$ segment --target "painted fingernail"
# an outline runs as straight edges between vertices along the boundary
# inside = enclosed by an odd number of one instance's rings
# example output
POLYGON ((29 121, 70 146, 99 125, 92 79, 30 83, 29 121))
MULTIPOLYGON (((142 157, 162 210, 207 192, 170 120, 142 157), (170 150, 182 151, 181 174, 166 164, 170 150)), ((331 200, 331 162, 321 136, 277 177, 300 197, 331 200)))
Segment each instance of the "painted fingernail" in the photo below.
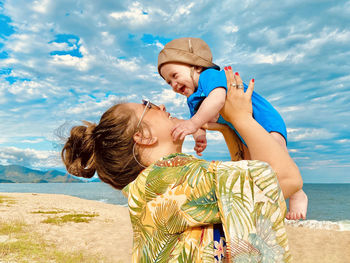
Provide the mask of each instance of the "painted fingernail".
POLYGON ((224 70, 227 70, 229 68, 225 67, 224 66, 224 70))
POLYGON ((228 66, 228 69, 231 70, 232 69, 231 66, 228 66))
POLYGON ((236 73, 234 74, 238 76, 240 74, 238 72, 234 72, 236 73))
POLYGON ((254 77, 252 80, 253 84, 255 81, 254 77))

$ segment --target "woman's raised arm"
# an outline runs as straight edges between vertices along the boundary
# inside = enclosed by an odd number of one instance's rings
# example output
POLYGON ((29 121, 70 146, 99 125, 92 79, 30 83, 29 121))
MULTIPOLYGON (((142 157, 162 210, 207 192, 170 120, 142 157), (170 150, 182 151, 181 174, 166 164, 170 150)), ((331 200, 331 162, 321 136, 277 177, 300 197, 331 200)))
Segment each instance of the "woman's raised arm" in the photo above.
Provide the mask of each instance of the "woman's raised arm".
POLYGON ((275 140, 272 137, 252 116, 253 111, 252 108, 251 98, 254 87, 254 80, 250 81, 248 89, 245 91, 237 85, 242 85, 242 81, 238 73, 234 75, 231 69, 225 69, 228 90, 227 93, 227 98, 224 106, 221 111, 222 116, 228 121, 231 122, 247 144, 252 159, 259 160, 269 163, 276 173, 277 177, 285 198, 289 197, 294 193, 302 188, 302 179, 298 168, 286 150, 275 140))
POLYGON ((224 124, 214 123, 206 123, 202 128, 209 130, 221 132, 224 138, 226 144, 229 151, 230 155, 232 161, 238 161, 244 159, 243 145, 236 133, 228 126, 224 124))

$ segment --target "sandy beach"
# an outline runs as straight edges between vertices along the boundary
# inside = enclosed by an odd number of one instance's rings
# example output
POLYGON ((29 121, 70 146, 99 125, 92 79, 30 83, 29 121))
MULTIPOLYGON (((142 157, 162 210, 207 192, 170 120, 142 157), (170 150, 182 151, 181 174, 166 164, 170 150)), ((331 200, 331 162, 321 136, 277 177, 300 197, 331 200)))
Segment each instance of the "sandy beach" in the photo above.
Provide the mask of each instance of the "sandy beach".
MULTIPOLYGON (((23 222, 29 231, 42 237, 47 243, 55 245, 56 249, 68 253, 78 252, 88 255, 93 262, 92 256, 96 256, 95 262, 130 262, 132 242, 132 231, 127 208, 115 205, 68 196, 51 194, 17 193, 0 193, 0 226, 14 222, 23 222), (91 221, 85 222, 70 221, 66 222, 57 221, 49 222, 48 219, 61 219, 66 215, 77 215, 79 214, 91 221)), ((295 262, 350 262, 350 231, 343 231, 316 229, 310 229, 305 227, 287 226, 291 250, 295 262)), ((0 246, 13 241, 10 233, 6 234, 0 232, 0 246)), ((0 262, 18 262, 13 255, 13 261, 3 261, 0 249, 0 262)), ((29 262, 43 262, 38 260, 29 262)))

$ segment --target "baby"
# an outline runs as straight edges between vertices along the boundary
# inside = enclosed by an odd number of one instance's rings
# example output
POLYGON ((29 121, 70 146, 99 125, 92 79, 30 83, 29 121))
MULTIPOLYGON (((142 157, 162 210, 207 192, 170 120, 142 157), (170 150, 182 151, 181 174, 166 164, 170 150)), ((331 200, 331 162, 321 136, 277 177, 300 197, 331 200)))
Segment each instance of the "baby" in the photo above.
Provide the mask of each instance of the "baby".
MULTIPOLYGON (((206 148, 207 144, 205 130, 201 128, 205 123, 212 122, 216 122, 229 125, 236 133, 244 144, 243 140, 232 124, 226 121, 220 116, 219 112, 225 103, 227 84, 225 72, 220 70, 218 66, 212 62, 212 56, 210 48, 202 39, 196 38, 179 38, 167 43, 159 54, 158 59, 158 72, 173 89, 177 93, 186 96, 191 118, 177 125, 173 130, 174 141, 179 138, 183 139, 186 135, 193 134, 195 141, 195 150, 198 155, 206 148)), ((254 119, 278 141, 286 150, 287 133, 285 124, 282 118, 269 102, 254 91, 252 95, 253 115, 254 119)), ((307 205, 307 196, 301 189, 290 198, 289 207, 290 209, 286 217, 288 219, 298 219, 306 217, 307 205)), ((246 85, 242 85, 239 88, 247 89, 246 85)))

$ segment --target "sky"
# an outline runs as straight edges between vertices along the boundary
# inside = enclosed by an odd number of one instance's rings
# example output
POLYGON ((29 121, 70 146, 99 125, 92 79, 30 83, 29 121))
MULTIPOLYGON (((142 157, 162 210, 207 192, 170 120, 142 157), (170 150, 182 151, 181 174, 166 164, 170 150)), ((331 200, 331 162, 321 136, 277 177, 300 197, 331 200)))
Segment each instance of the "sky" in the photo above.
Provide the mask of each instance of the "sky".
MULTIPOLYGON (((255 91, 267 99, 281 114, 287 124, 289 152, 299 167, 305 183, 350 183, 350 1, 296 0, 277 1, 269 0, 260 1, 256 0, 191 1, 167 0, 127 1, 83 0, 0 0, 0 165, 17 164, 40 170, 56 169, 65 170, 59 158, 62 141, 56 134, 65 134, 71 126, 80 124, 82 120, 97 122, 104 111, 119 101, 139 102, 144 98, 158 104, 164 104, 169 112, 176 117, 189 118, 185 97, 174 93, 157 73, 157 57, 163 46, 173 39, 181 37, 199 37, 206 41, 212 50, 214 62, 222 67, 230 65, 239 72, 245 82, 255 77, 255 91)), ((223 138, 218 133, 208 133, 208 145, 203 157, 208 160, 230 160, 223 138)), ((189 136, 184 143, 184 152, 193 154, 194 140, 189 136)))

